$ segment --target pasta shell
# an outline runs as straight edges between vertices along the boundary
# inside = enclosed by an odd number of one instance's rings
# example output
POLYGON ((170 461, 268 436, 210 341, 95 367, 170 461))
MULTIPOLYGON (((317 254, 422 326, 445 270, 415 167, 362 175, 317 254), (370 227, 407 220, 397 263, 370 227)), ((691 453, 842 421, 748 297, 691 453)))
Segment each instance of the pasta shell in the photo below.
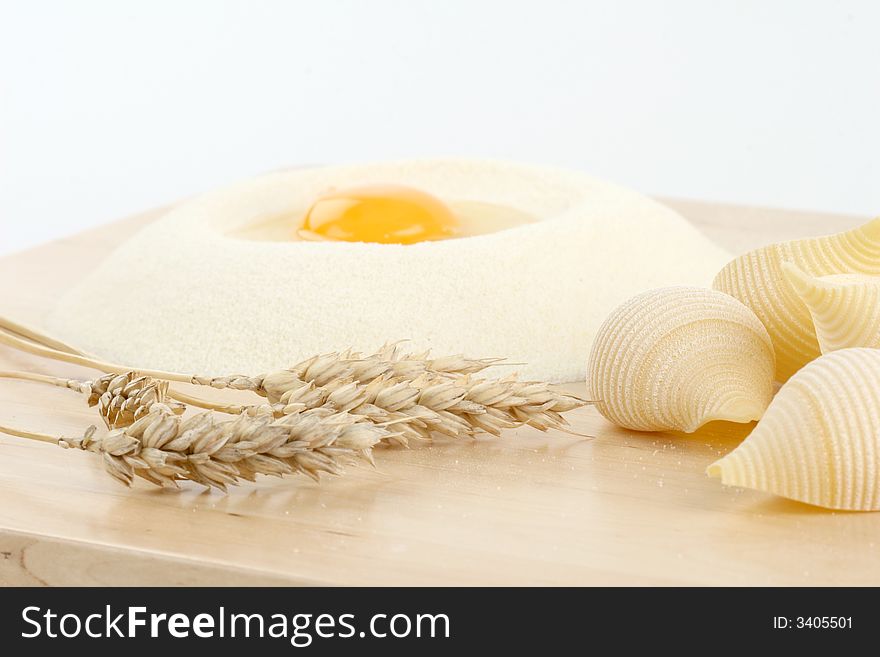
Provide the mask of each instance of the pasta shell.
POLYGON ((602 415, 620 426, 637 430, 676 430, 691 432, 713 419, 746 422, 760 418, 771 398, 773 391, 774 356, 769 335, 759 320, 748 308, 730 296, 717 291, 692 287, 670 287, 652 290, 634 297, 617 308, 602 325, 593 344, 589 361, 587 382, 591 397, 602 415))
POLYGON ((859 274, 843 274, 819 277, 811 276, 791 263, 784 263, 783 268, 787 278, 810 312, 820 349, 823 354, 850 347, 880 347, 880 276, 870 276, 859 274))
POLYGON ((782 268, 783 262, 791 262, 809 274, 815 276, 850 273, 880 275, 880 217, 858 228, 835 235, 778 243, 748 253, 733 260, 715 278, 712 288, 732 295, 752 309, 766 327, 773 342, 777 362, 776 379, 783 382, 806 364, 821 354, 808 309, 786 278, 782 268))
POLYGON ((709 467, 708 475, 721 478, 722 483, 764 491, 822 507, 845 510, 880 510, 880 349, 850 348, 827 354, 805 366, 781 388, 762 419, 743 443, 732 452, 709 467))

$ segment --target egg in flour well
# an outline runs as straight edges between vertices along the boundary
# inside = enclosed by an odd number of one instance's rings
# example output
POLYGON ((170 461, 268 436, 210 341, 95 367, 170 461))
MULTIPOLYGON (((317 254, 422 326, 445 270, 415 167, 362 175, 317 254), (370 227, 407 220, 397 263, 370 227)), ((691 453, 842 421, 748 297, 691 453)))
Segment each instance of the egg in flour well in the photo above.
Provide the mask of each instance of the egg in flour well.
POLYGON ((175 207, 117 249, 58 304, 48 321, 51 331, 90 352, 129 366, 210 374, 253 373, 280 368, 315 354, 349 348, 369 352, 389 341, 409 340, 411 350, 505 357, 520 364, 522 376, 553 381, 581 380, 592 340, 606 315, 625 299, 647 288, 671 285, 707 285, 729 257, 672 210, 636 193, 576 172, 501 162, 457 160, 425 160, 291 170, 267 175, 212 192, 175 207))
POLYGON ((307 209, 293 208, 260 222, 247 226, 236 234, 249 239, 367 242, 389 244, 408 244, 472 236, 496 231, 535 220, 522 211, 485 202, 461 200, 444 201, 421 190, 401 185, 387 184, 375 184, 343 189, 332 188, 320 194, 307 209))

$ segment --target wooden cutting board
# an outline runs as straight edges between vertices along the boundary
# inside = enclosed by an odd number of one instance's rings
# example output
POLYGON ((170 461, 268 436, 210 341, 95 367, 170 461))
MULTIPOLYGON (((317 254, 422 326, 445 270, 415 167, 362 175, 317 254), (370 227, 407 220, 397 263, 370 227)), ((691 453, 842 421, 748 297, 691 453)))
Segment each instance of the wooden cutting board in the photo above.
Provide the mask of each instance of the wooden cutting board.
MULTIPOLYGON (((736 445, 752 427, 717 423, 694 435, 642 434, 615 429, 589 408, 570 415, 576 431, 596 436, 592 440, 523 428, 503 437, 377 451, 377 469, 357 468, 318 485, 303 478, 267 479, 220 494, 186 483, 180 492, 158 490, 141 481, 129 490, 109 479, 93 455, 0 435, 0 583, 7 585, 391 584, 404 585, 621 584, 880 585, 880 514, 833 513, 753 492, 727 489, 704 475, 706 465, 736 445)), ((112 248, 162 212, 156 211, 0 259, 1 312, 37 325, 54 302, 112 248)), ((859 224, 862 218, 674 201, 668 201, 711 237, 736 252, 772 241, 837 231, 859 224)), ((48 433, 77 433, 97 419, 75 392, 4 380, 0 382, 0 423, 48 433)), ((87 378, 95 373, 0 348, 0 367, 87 378)))

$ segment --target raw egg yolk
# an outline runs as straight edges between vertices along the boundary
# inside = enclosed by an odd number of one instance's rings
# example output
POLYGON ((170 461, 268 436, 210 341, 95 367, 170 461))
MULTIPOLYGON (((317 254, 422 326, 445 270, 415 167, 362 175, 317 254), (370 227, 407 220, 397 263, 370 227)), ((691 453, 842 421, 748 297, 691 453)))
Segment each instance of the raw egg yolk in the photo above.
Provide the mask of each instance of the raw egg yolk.
POLYGON ((423 191, 399 185, 373 185, 334 191, 318 198, 308 210, 297 232, 300 239, 397 244, 405 244, 446 239, 456 236, 459 226, 456 216, 442 201, 423 191))

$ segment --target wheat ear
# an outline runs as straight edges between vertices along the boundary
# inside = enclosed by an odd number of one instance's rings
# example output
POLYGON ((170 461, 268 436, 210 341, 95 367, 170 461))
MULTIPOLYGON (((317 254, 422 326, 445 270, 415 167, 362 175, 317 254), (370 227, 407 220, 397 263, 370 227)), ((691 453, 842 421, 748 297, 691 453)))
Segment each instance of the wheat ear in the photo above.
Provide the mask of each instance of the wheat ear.
POLYGON ((412 380, 387 375, 375 379, 366 385, 350 379, 336 379, 322 387, 287 379, 286 390, 277 397, 282 388, 274 382, 270 400, 285 413, 294 413, 310 407, 326 406, 365 416, 376 422, 396 422, 404 437, 428 439, 433 431, 453 437, 471 436, 484 431, 497 436, 505 429, 527 424, 543 431, 550 429, 566 430, 567 423, 561 414, 587 404, 586 400, 551 389, 546 383, 520 382, 513 376, 502 379, 475 379, 469 376, 449 378, 425 373, 412 380))
POLYGON ((176 415, 182 415, 187 408, 183 403, 168 398, 168 382, 128 372, 124 374, 102 376, 88 384, 88 406, 97 406, 100 414, 108 428, 119 428, 129 426, 148 414, 154 405, 163 404, 176 415))
POLYGON ((277 419, 268 414, 253 417, 245 416, 219 422, 211 411, 183 420, 164 404, 153 404, 148 413, 129 426, 111 430, 105 436, 97 437, 95 427, 91 427, 79 438, 59 438, 2 426, 0 432, 100 454, 107 472, 122 484, 131 485, 135 476, 160 486, 176 486, 178 481, 187 480, 223 490, 243 479, 253 481, 257 475, 282 476, 299 472, 318 480, 320 473, 341 474, 343 466, 362 458, 371 459, 371 449, 388 431, 349 415, 314 411, 277 419))
MULTIPOLYGON (((470 359, 459 355, 433 359, 426 354, 399 354, 396 345, 388 345, 366 358, 354 352, 338 352, 312 357, 290 368, 273 373, 320 385, 344 376, 344 372, 356 380, 365 383, 388 373, 412 378, 426 371, 449 376, 472 374, 499 363, 502 359, 470 359)), ((46 345, 47 337, 29 328, 29 340, 4 327, 12 322, 0 317, 0 343, 35 355, 95 369, 107 373, 123 374, 132 372, 162 380, 207 386, 219 389, 227 388, 252 391, 270 397, 272 392, 262 385, 268 375, 234 375, 220 376, 190 375, 174 372, 121 365, 90 356, 68 345, 63 350, 46 345)))
POLYGON ((455 377, 479 372, 502 361, 496 358, 472 359, 457 355, 440 358, 430 358, 428 352, 417 354, 402 353, 396 344, 388 344, 373 354, 365 356, 360 353, 351 351, 335 352, 313 356, 289 368, 255 376, 244 375, 212 376, 195 375, 190 378, 190 383, 221 389, 228 388, 251 391, 275 401, 291 387, 306 384, 322 387, 340 380, 351 380, 366 384, 380 377, 395 376, 405 379, 412 379, 424 373, 432 373, 440 376, 455 377))

